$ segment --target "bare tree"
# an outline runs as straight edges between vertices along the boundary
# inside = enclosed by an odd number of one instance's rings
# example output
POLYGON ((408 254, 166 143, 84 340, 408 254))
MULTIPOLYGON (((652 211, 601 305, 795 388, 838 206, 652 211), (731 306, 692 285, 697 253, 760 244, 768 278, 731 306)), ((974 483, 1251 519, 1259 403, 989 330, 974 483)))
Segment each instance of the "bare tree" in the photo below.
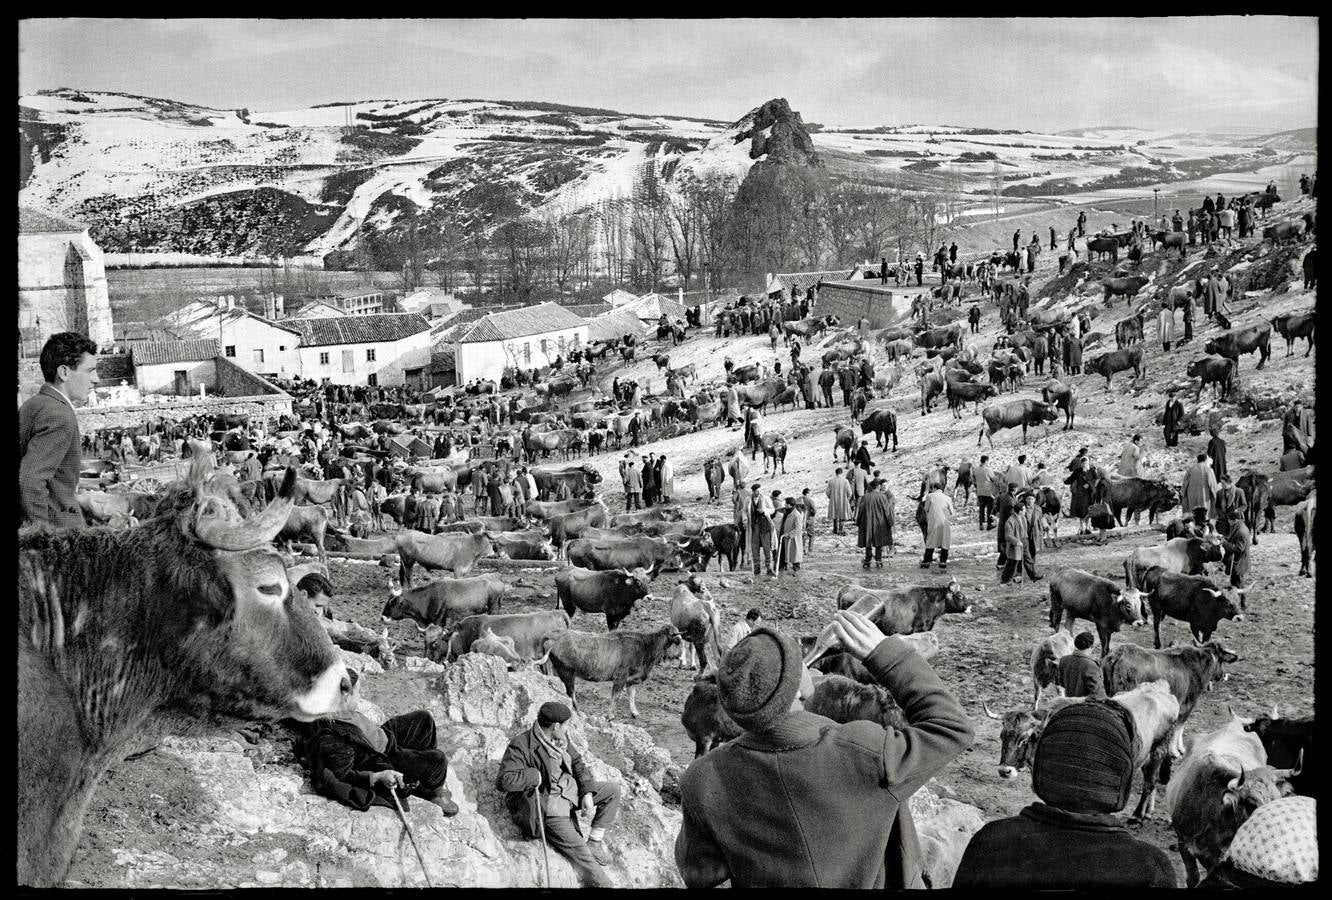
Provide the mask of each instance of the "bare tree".
POLYGON ((644 168, 636 185, 630 210, 629 227, 635 269, 644 273, 650 290, 656 290, 662 278, 669 235, 667 207, 667 194, 654 163, 648 163, 644 168))
POLYGON ((552 279, 558 291, 563 294, 569 280, 579 269, 584 267, 591 254, 593 238, 593 218, 589 212, 559 213, 548 220, 545 227, 546 247, 546 262, 552 279))
POLYGON ((668 231, 677 272, 683 280, 684 289, 689 290, 698 251, 700 228, 700 212, 684 189, 681 192, 669 195, 667 199, 667 217, 668 231))
MULTIPOLYGON (((730 272, 732 263, 728 235, 730 231, 734 200, 737 190, 737 182, 734 176, 711 170, 700 175, 691 175, 681 188, 682 196, 696 212, 698 225, 698 243, 706 273, 711 273, 711 278, 725 277, 730 272)), ((721 286, 713 282, 709 287, 714 290, 721 286)))

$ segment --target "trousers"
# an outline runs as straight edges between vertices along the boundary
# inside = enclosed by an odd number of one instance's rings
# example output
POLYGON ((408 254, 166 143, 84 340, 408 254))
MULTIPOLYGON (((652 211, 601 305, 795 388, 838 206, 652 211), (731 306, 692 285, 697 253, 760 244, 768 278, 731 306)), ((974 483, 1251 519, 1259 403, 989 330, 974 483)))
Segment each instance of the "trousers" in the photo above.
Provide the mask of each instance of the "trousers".
MULTIPOLYGON (((602 867, 593 857, 578 826, 575 810, 571 810, 568 815, 544 815, 544 825, 547 843, 570 861, 585 887, 614 887, 602 867)), ((621 790, 619 785, 611 782, 592 782, 590 786, 595 807, 595 812, 591 825, 592 830, 608 828, 615 821, 621 802, 621 790)))
POLYGON ((977 495, 979 519, 978 524, 982 530, 994 525, 994 497, 977 495))

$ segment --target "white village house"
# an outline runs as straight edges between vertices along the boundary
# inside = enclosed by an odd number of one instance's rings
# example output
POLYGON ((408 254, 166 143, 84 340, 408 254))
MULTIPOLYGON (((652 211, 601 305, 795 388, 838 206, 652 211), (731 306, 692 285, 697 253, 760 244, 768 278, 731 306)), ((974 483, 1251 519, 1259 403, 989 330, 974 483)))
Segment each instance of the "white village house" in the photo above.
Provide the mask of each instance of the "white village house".
POLYGON ((198 395, 201 384, 208 395, 217 392, 216 358, 222 353, 216 339, 195 340, 135 342, 129 348, 134 368, 135 384, 141 394, 164 394, 178 396, 198 395))
POLYGON ((420 388, 428 388, 428 371, 431 361, 430 322, 423 316, 412 312, 285 320, 284 324, 300 332, 299 351, 302 377, 323 383, 392 386, 408 384, 420 388))
POLYGON ((251 373, 266 376, 296 377, 302 374, 302 361, 297 349, 302 334, 286 320, 278 322, 256 315, 238 306, 226 307, 233 300, 227 299, 220 308, 217 302, 202 300, 191 303, 161 320, 160 325, 186 340, 216 340, 222 349, 221 355, 251 373))
POLYGON ((475 379, 498 380, 506 367, 535 368, 548 365, 556 357, 586 345, 588 341, 588 326, 586 321, 552 301, 535 306, 487 315, 470 328, 457 342, 455 353, 456 378, 459 385, 475 379))

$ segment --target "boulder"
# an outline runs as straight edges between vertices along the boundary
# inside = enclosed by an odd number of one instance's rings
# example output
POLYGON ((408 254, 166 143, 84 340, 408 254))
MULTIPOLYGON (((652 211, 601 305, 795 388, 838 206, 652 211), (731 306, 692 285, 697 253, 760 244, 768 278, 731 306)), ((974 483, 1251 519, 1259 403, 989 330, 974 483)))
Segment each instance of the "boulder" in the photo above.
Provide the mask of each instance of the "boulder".
POLYGON ((920 842, 925 882, 931 889, 949 888, 970 838, 985 824, 985 818, 978 808, 969 804, 939 796, 927 787, 918 791, 910 797, 909 806, 920 842))

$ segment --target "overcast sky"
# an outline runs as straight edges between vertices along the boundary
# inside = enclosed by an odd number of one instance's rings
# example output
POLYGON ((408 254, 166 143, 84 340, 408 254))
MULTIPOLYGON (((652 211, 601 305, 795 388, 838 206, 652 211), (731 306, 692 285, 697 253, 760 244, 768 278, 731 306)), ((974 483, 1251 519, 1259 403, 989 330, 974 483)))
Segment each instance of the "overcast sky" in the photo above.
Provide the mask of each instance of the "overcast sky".
POLYGON ((1047 130, 1119 125, 1187 130, 1256 129, 1272 131, 1316 125, 1318 52, 1317 19, 1281 17, 1202 17, 1162 19, 628 20, 183 20, 37 19, 20 22, 20 92, 59 87, 130 92, 221 108, 286 109, 339 100, 436 97, 535 100, 733 121, 767 99, 785 96, 807 121, 836 125, 930 123, 1047 130))

